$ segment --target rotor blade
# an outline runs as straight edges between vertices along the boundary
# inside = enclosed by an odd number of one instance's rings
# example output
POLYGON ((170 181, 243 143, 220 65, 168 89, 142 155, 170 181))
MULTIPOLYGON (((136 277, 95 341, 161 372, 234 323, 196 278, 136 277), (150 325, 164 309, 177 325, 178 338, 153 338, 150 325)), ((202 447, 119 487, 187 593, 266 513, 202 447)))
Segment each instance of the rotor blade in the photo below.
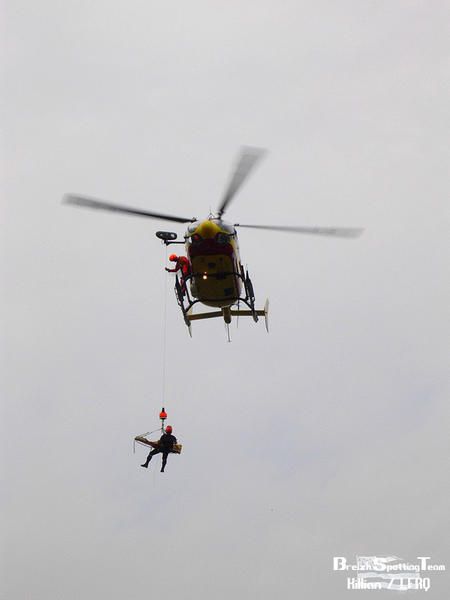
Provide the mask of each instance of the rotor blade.
POLYGON ((196 219, 192 218, 188 218, 169 215, 137 209, 110 203, 79 195, 71 194, 66 194, 63 198, 63 202, 79 206, 122 213, 135 215, 181 223, 186 223, 195 221, 196 219))
POLYGON ((252 147, 243 147, 225 192, 224 196, 220 205, 218 208, 218 215, 220 219, 227 207, 250 173, 266 152, 264 149, 252 147))
POLYGON ((348 238, 355 238, 360 236, 364 230, 360 228, 346 228, 324 227, 307 227, 285 226, 248 225, 242 224, 235 224, 236 227, 241 227, 285 232, 292 233, 298 233, 320 235, 348 238))

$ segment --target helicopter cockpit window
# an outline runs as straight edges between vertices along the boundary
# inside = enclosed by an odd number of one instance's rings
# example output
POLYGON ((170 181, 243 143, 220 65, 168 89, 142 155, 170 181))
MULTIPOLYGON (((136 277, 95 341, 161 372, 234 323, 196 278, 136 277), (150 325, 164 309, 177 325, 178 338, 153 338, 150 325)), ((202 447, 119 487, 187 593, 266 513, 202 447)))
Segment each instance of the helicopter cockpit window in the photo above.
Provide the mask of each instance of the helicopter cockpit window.
POLYGON ((199 221, 192 223, 188 226, 188 234, 190 235, 195 232, 195 231, 199 225, 199 221))
POLYGON ((230 239, 231 236, 229 234, 225 234, 225 233, 220 232, 216 234, 216 242, 220 244, 225 244, 229 243, 230 239))
POLYGON ((235 235, 236 232, 234 226, 232 225, 219 220, 213 220, 219 227, 229 235, 235 235))

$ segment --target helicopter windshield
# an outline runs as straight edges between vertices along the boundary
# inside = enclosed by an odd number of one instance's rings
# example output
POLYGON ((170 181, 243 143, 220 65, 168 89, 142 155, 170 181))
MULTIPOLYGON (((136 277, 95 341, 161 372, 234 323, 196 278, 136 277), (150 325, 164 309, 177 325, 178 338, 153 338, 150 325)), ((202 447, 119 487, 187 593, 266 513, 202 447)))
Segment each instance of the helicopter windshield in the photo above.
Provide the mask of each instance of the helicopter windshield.
POLYGON ((234 235, 236 232, 234 226, 219 219, 212 219, 212 222, 219 226, 221 229, 230 235, 234 235))
POLYGON ((188 225, 187 234, 189 236, 193 234, 199 225, 200 223, 200 221, 196 221, 188 225))

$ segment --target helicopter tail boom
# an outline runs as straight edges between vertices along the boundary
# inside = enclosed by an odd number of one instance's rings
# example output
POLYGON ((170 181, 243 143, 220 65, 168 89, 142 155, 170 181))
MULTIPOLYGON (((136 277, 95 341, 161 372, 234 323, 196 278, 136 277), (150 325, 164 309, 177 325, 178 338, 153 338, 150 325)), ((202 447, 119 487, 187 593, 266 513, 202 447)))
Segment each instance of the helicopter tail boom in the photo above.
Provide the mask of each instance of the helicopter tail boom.
POLYGON ((230 312, 231 316, 252 316, 255 320, 255 316, 264 316, 265 320, 265 325, 267 332, 269 331, 268 324, 268 320, 269 302, 267 298, 264 308, 259 310, 251 311, 253 310, 248 310, 232 309, 230 312))
POLYGON ((195 314, 191 313, 188 313, 187 317, 189 321, 190 321, 213 318, 218 317, 222 317, 223 313, 220 311, 216 311, 212 312, 200 313, 195 314))
POLYGON ((196 320, 200 320, 220 317, 224 318, 226 323, 229 323, 231 316, 241 317, 242 316, 250 316, 256 321, 258 320, 258 316, 264 316, 266 330, 269 331, 268 326, 268 316, 269 302, 267 299, 263 309, 255 310, 227 309, 227 312, 224 308, 222 311, 214 311, 194 314, 189 310, 186 315, 186 322, 191 322, 196 320))

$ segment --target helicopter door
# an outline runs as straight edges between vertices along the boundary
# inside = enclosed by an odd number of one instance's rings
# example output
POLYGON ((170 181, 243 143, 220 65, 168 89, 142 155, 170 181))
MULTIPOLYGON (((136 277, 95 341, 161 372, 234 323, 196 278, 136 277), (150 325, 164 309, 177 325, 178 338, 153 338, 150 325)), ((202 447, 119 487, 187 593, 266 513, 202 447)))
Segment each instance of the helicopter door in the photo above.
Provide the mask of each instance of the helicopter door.
POLYGON ((235 274, 234 262, 229 255, 213 255, 197 256, 192 259, 192 270, 195 282, 196 294, 199 300, 207 302, 209 300, 215 303, 212 306, 221 305, 224 301, 227 306, 231 301, 239 299, 240 289, 239 281, 235 274))

